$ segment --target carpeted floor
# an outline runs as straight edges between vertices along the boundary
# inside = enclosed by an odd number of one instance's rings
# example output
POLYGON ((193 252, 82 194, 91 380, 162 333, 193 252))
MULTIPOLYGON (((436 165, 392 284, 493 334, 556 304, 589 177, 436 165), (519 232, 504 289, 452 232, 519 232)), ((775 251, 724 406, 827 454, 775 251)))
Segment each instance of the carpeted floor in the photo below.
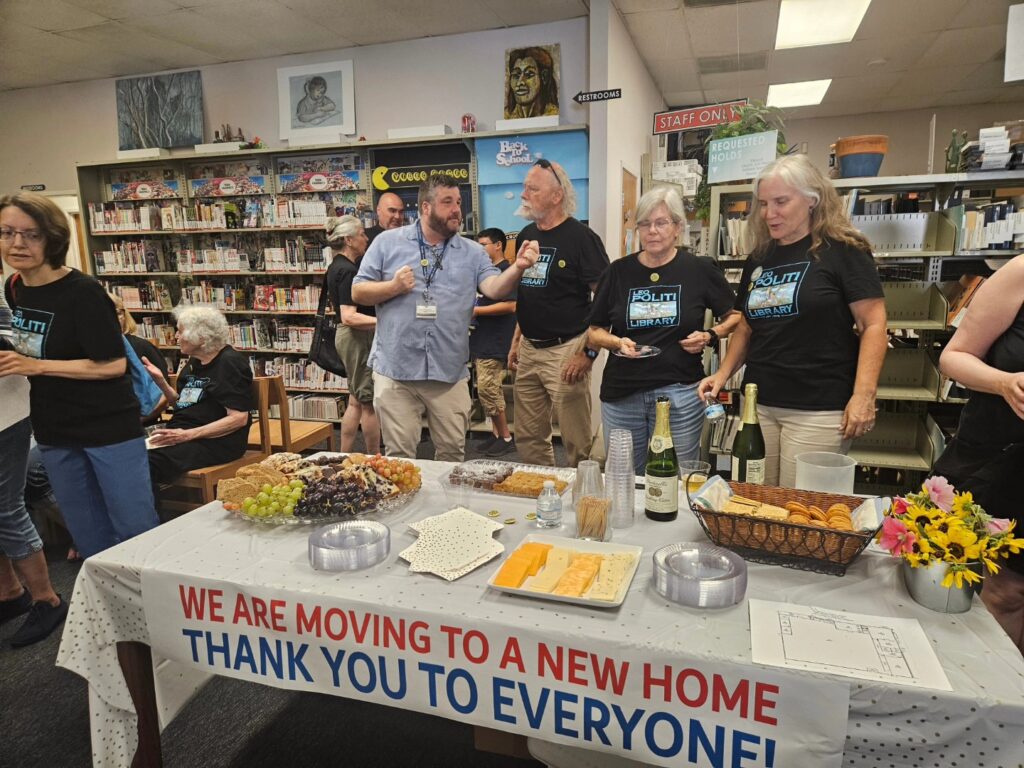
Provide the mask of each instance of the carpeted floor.
MULTIPOLYGON (((218 677, 206 686, 162 734, 164 765, 170 768, 316 768, 323 766, 450 768, 526 768, 542 764, 474 750, 472 727, 448 720, 368 703, 316 694, 296 693, 218 677)), ((92 765, 86 682, 54 664, 60 640, 60 630, 41 643, 22 649, 12 649, 7 641, 21 623, 18 618, 0 627, 0 765, 12 768, 85 768, 92 765)), ((56 541, 47 547, 51 578, 57 591, 69 599, 80 564, 66 562, 67 542, 56 541)), ((433 455, 433 446, 424 440, 418 452, 422 459, 433 455)), ((474 449, 475 435, 467 443, 467 459, 482 457, 474 449)), ((556 444, 557 461, 564 465, 564 449, 556 444)), ((515 461, 515 453, 502 458, 515 461)))

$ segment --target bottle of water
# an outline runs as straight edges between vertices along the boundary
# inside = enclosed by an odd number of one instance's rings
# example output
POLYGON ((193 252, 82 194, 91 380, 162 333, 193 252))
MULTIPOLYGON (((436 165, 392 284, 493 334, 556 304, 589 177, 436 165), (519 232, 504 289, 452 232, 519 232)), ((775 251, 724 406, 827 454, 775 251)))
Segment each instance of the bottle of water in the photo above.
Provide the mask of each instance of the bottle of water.
POLYGON ((536 521, 539 528, 558 528, 562 522, 562 500, 556 489, 553 481, 544 481, 543 489, 537 500, 536 512, 537 516, 536 521))

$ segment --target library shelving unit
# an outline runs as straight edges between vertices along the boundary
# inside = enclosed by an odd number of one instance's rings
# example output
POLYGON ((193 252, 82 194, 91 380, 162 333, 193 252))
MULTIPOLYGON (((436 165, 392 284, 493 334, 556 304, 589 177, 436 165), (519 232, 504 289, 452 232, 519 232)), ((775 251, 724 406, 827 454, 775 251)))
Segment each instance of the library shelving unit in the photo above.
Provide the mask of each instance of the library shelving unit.
MULTIPOLYGON (((232 346, 247 354, 256 373, 282 373, 294 417, 340 421, 347 382, 306 361, 323 275, 331 259, 323 227, 329 215, 353 214, 372 226, 376 199, 384 189, 397 193, 406 202, 406 223, 415 220, 418 179, 412 172, 389 188, 373 172, 407 168, 415 172, 459 166, 466 231, 480 228, 475 139, 509 134, 479 133, 286 149, 233 150, 227 143, 223 155, 184 151, 148 160, 123 160, 77 166, 79 195, 92 271, 110 292, 118 294, 138 321, 139 332, 167 353, 173 364, 177 352, 171 310, 179 304, 204 304, 220 308, 229 319, 232 346)), ((555 128, 523 130, 515 135, 580 130, 582 126, 568 125, 555 128)))
MULTIPOLYGON (((1021 252, 1020 248, 966 247, 977 242, 977 227, 985 225, 967 211, 976 206, 983 208, 1009 196, 1019 195, 1024 187, 1024 171, 989 172, 838 179, 833 182, 852 210, 859 199, 872 214, 852 216, 852 222, 872 241, 873 253, 883 280, 891 345, 881 374, 877 398, 880 410, 874 430, 853 443, 849 455, 859 462, 858 491, 876 493, 904 490, 929 469, 945 447, 945 433, 953 433, 962 398, 950 394, 950 384, 938 372, 938 355, 954 329, 950 301, 956 294, 956 279, 963 274, 988 274, 1003 261, 1021 252), (915 199, 916 213, 877 213, 870 205, 895 198, 915 199)), ((746 256, 736 244, 745 244, 741 227, 730 230, 727 219, 742 216, 743 203, 750 204, 752 184, 734 184, 711 187, 709 251, 735 283, 746 256)))

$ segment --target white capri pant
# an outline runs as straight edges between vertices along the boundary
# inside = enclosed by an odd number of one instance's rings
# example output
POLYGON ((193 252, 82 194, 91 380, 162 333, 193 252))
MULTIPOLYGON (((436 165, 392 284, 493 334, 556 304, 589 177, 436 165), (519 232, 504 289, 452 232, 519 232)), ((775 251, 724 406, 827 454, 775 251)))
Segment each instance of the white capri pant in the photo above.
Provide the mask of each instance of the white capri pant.
POLYGON ((796 455, 811 451, 823 451, 844 454, 848 452, 851 441, 843 439, 840 428, 844 411, 809 411, 758 405, 757 410, 766 448, 765 485, 795 488, 796 455))

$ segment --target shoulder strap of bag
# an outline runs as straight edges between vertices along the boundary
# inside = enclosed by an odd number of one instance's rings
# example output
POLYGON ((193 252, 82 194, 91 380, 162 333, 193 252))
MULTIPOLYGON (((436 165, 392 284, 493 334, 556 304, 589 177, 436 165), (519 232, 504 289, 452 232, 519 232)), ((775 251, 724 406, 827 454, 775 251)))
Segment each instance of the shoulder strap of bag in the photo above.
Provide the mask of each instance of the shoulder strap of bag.
POLYGON ((324 318, 326 314, 326 310, 330 299, 328 285, 328 275, 325 273, 322 283, 318 309, 317 312, 317 317, 324 318))

